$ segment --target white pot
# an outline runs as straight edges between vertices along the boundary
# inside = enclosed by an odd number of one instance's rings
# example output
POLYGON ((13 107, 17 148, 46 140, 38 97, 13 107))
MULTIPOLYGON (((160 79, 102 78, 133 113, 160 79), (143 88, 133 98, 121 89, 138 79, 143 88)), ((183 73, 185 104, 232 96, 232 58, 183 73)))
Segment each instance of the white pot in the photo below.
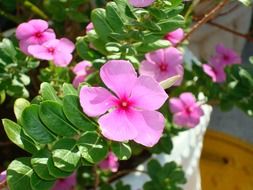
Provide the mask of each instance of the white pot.
MULTIPOLYGON (((153 155, 153 158, 157 159, 160 163, 162 165, 173 160, 183 167, 187 179, 187 183, 183 187, 184 190, 201 190, 201 184, 199 167, 199 163, 203 142, 203 137, 209 122, 212 110, 212 107, 208 105, 203 105, 202 108, 204 112, 204 116, 202 116, 199 125, 194 128, 184 132, 182 132, 177 136, 172 139, 173 143, 173 149, 170 155, 166 154, 153 155)), ((144 183, 150 180, 150 179, 147 175, 140 172, 134 172, 125 176, 120 179, 126 184, 131 185, 132 190, 138 190, 142 189, 144 183)), ((146 171, 148 161, 138 166, 136 170, 146 171)))

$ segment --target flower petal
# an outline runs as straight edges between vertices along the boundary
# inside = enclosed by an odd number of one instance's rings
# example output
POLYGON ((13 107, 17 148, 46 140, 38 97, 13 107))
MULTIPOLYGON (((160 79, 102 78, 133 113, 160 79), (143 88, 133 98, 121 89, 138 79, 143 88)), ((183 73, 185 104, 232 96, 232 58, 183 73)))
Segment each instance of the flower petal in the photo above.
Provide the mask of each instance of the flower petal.
POLYGON ((148 110, 156 110, 160 108, 164 103, 168 97, 168 96, 164 90, 159 84, 158 82, 157 82, 152 78, 151 77, 142 75, 137 80, 132 90, 131 96, 131 100, 134 102, 134 106, 136 106, 136 107, 148 110))
POLYGON ((131 123, 129 121, 126 115, 126 112, 124 111, 119 110, 115 110, 111 112, 107 114, 106 114, 99 118, 98 122, 100 126, 102 131, 102 135, 111 140, 117 141, 121 142, 130 140, 134 139, 137 135, 137 133, 136 126, 135 126, 131 123))
POLYGON ((134 69, 134 68, 130 62, 123 60, 112 60, 110 61, 109 61, 101 67, 100 74, 100 76, 103 81, 108 88, 109 88, 120 97, 129 96, 133 86, 137 78, 137 75, 134 69))
POLYGON ((183 112, 179 112, 173 115, 173 122, 178 125, 181 126, 187 126, 188 121, 189 117, 188 115, 183 112))
POLYGON ((83 75, 79 75, 75 76, 75 77, 72 82, 72 83, 75 88, 79 88, 78 87, 80 83, 84 82, 85 78, 85 76, 83 75))
POLYGON ((153 62, 151 62, 147 60, 143 60, 141 63, 139 70, 140 75, 144 75, 153 77, 155 80, 157 74, 158 76, 160 72, 159 70, 159 67, 153 62))
POLYGON ((164 51, 163 49, 159 49, 159 50, 154 51, 146 54, 145 56, 146 58, 149 62, 153 62, 155 64, 159 65, 164 63, 164 51))
POLYGON ((128 118, 128 120, 133 124, 131 125, 135 126, 138 131, 138 135, 134 138, 134 141, 145 146, 150 147, 154 146, 159 140, 161 137, 164 128, 165 122, 165 120, 162 114, 156 111, 137 111, 127 114, 128 118))
POLYGON ((137 7, 146 7, 152 4, 155 0, 129 0, 129 2, 132 6, 137 7))
POLYGON ((91 87, 83 86, 80 92, 80 102, 84 112, 85 113, 89 116, 95 117, 103 114, 109 109, 112 107, 113 107, 113 101, 114 97, 113 96, 109 91, 104 88, 100 87, 91 87))
POLYGON ((180 66, 183 62, 183 56, 181 52, 177 49, 173 47, 168 47, 170 48, 165 48, 164 51, 164 62, 170 66, 171 67, 176 67, 174 66, 180 64, 180 66))
POLYGON ((28 23, 23 23, 19 25, 18 26, 16 30, 16 35, 17 39, 21 40, 25 39, 29 37, 35 33, 36 33, 36 29, 31 25, 28 23))
POLYGON ((74 69, 73 67, 73 72, 77 75, 85 75, 87 74, 86 67, 90 67, 92 66, 91 62, 87 61, 82 61, 75 65, 74 69))
POLYGON ((48 22, 45 21, 40 19, 33 19, 29 21, 28 24, 30 24, 37 32, 41 32, 45 31, 48 27, 48 22))
POLYGON ((180 112, 184 110, 184 106, 182 102, 179 98, 172 98, 169 100, 169 104, 171 112, 174 113, 180 112))
POLYGON ((57 50, 65 53, 72 53, 75 48, 75 44, 74 46, 73 42, 66 38, 62 38, 58 41, 60 42, 57 44, 57 50))
POLYGON ((196 99, 195 97, 192 93, 188 92, 184 92, 186 93, 182 93, 180 96, 180 99, 184 105, 188 106, 192 106, 196 104, 196 99))
POLYGON ((31 45, 29 46, 28 47, 28 53, 29 53, 35 57, 36 58, 46 60, 53 60, 53 56, 52 54, 48 52, 47 48, 41 45, 31 45))
POLYGON ((55 51, 54 54, 54 64, 60 67, 65 67, 70 64, 70 63, 72 59, 72 54, 68 53, 58 52, 60 51, 55 51))

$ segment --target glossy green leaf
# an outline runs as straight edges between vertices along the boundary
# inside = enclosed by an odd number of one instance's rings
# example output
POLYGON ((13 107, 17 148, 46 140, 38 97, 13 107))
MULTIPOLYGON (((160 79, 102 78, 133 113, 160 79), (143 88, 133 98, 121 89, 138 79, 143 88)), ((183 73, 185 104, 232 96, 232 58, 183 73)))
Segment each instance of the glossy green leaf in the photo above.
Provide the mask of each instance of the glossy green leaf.
POLYGON ((108 146, 106 141, 99 135, 95 132, 85 132, 79 140, 78 142, 78 146, 81 154, 83 158, 87 160, 92 163, 96 163, 104 159, 105 159, 106 156, 108 152, 108 146))
POLYGON ((150 43, 146 44, 146 43, 136 48, 137 50, 137 51, 145 53, 147 52, 154 51, 158 49, 165 48, 169 46, 170 44, 171 43, 167 40, 157 40, 157 41, 150 43))
POLYGON ((106 15, 105 10, 101 8, 96 8, 98 9, 94 9, 91 14, 91 19, 94 26, 95 30, 98 35, 103 41, 107 41, 107 39, 110 34, 113 31, 109 24, 107 23, 106 19, 106 15))
POLYGON ((111 148, 114 153, 118 158, 120 160, 126 160, 130 158, 132 153, 131 148, 128 144, 124 143, 114 142, 111 144, 111 148))
POLYGON ((68 83, 64 83, 62 89, 63 87, 63 94, 64 96, 71 95, 76 95, 77 97, 78 93, 77 91, 73 86, 73 85, 68 83))
POLYGON ((32 174, 33 174, 33 170, 30 165, 30 159, 28 158, 19 158, 15 160, 11 162, 12 163, 8 166, 7 173, 7 182, 10 189, 11 190, 32 190, 30 183, 30 179, 32 174))
POLYGON ((21 126, 16 123, 12 121, 7 119, 3 119, 2 121, 3 123, 4 129, 9 139, 15 144, 21 148, 31 153, 37 152, 38 149, 34 142, 31 138, 24 134, 24 133, 21 128, 21 126))
POLYGON ((44 82, 44 83, 41 84, 40 89, 40 93, 42 96, 44 100, 51 100, 55 101, 59 103, 61 103, 61 101, 58 97, 55 90, 54 89, 49 83, 44 82))
POLYGON ((29 105, 30 107, 30 102, 23 98, 20 98, 16 100, 14 104, 14 111, 17 121, 20 122, 21 117, 22 113, 26 107, 27 108, 29 105))
POLYGON ((0 46, 1 52, 2 50, 5 54, 6 55, 12 58, 13 59, 15 59, 17 53, 15 48, 11 40, 10 40, 6 38, 5 37, 2 41, 1 43, 0 41, 0 46))
POLYGON ((41 179, 46 180, 55 180, 56 178, 54 176, 50 175, 48 167, 48 161, 51 154, 47 149, 42 149, 34 154, 31 159, 31 164, 35 172, 41 179))
POLYGON ((39 114, 42 121, 46 126, 48 128, 56 134, 63 136, 69 137, 73 136, 77 134, 77 132, 74 128, 68 121, 64 113, 61 105, 55 102, 51 101, 46 101, 42 103, 41 104, 39 114))
POLYGON ((48 160, 48 166, 49 174, 55 177, 56 178, 64 178, 69 176, 73 173, 71 172, 67 172, 60 169, 56 167, 55 167, 52 156, 50 156, 48 160))
POLYGON ((40 143, 45 144, 52 143, 55 139, 54 135, 43 125, 39 117, 39 110, 40 106, 38 105, 32 105, 23 110, 21 121, 23 128, 27 134, 37 142, 40 143))
POLYGON ((123 31, 124 23, 123 24, 123 19, 121 18, 119 10, 116 3, 114 2, 109 2, 108 4, 107 2, 106 9, 106 19, 109 24, 113 30, 115 32, 119 32, 119 33, 123 31))
POLYGON ((53 186, 55 182, 56 181, 47 181, 42 179, 35 174, 37 173, 33 173, 31 176, 30 182, 32 189, 33 190, 50 190, 53 186))
POLYGON ((52 155, 53 161, 55 166, 63 171, 72 172, 76 169, 79 163, 81 156, 79 151, 77 147, 76 141, 73 139, 69 139, 65 138, 60 140, 55 144, 53 148, 52 155))
POLYGON ((70 95, 66 96, 65 96, 63 100, 63 109, 64 113, 69 121, 79 129, 84 131, 95 130, 96 128, 96 127, 95 123, 88 118, 88 117, 83 114, 82 109, 80 106, 79 100, 78 96, 70 95))

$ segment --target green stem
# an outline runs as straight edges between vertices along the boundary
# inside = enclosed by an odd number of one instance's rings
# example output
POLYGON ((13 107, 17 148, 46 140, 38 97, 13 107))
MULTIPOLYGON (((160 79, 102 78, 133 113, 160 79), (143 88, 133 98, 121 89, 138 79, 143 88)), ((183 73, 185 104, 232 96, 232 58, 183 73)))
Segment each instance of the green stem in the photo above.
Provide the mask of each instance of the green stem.
POLYGON ((42 10, 32 3, 30 1, 26 0, 24 2, 24 6, 28 8, 33 12, 42 18, 46 20, 48 19, 48 17, 42 10))
POLYGON ((0 9, 0 15, 8 19, 17 24, 19 24, 21 22, 20 18, 17 17, 5 12, 6 11, 4 11, 0 9))

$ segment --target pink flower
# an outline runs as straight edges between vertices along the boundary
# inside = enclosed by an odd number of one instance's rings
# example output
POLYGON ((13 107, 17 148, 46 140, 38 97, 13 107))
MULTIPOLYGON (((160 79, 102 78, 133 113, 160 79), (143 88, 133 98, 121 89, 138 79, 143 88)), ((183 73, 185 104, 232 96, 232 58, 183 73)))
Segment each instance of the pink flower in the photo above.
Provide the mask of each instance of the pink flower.
POLYGON ((216 54, 215 56, 218 60, 219 58, 220 64, 226 65, 239 64, 241 63, 241 59, 240 57, 234 50, 227 48, 222 44, 217 44, 216 47, 216 54))
POLYGON ((173 113, 173 122, 178 125, 187 127, 192 128, 199 124, 200 120, 200 117, 204 114, 202 110, 198 104, 197 105, 196 100, 192 93, 191 93, 185 92, 187 93, 183 93, 178 97, 180 98, 171 98, 169 102, 171 112, 173 113))
POLYGON ((150 53, 146 54, 146 60, 142 61, 141 64, 139 71, 141 75, 145 75, 153 77, 153 78, 159 82, 160 82, 167 79, 168 78, 173 76, 178 75, 182 76, 182 78, 175 83, 175 85, 180 85, 182 80, 183 76, 184 70, 182 65, 183 61, 183 57, 181 52, 177 49, 173 47, 168 47, 170 48, 160 49, 150 53))
POLYGON ((17 28, 16 31, 16 36, 19 41, 19 45, 21 50, 28 55, 29 55, 28 48, 30 45, 41 44, 49 40, 55 39, 56 38, 55 34, 53 30, 48 28, 48 24, 46 21, 38 19, 33 19, 28 22, 20 24, 17 28))
POLYGON ((65 38, 61 38, 60 40, 56 39, 51 40, 44 43, 40 45, 30 45, 28 48, 28 52, 36 58, 44 60, 52 60, 56 66, 65 67, 71 62, 72 58, 72 53, 74 49, 74 44, 69 40, 65 38))
POLYGON ((74 66, 73 71, 75 74, 76 75, 72 83, 73 83, 74 87, 78 87, 80 83, 84 82, 87 75, 89 75, 92 71, 91 72, 90 67, 93 65, 88 61, 82 61, 75 65, 75 68, 74 66))
MULTIPOLYGON (((6 183, 7 174, 6 170, 0 173, 0 183, 6 183)), ((7 186, 2 189, 0 190, 8 190, 8 187, 7 186)))
POLYGON ((155 0, 129 0, 129 2, 132 6, 137 7, 146 7, 152 4, 155 0))
POLYGON ((222 64, 221 63, 218 58, 213 57, 209 62, 208 64, 204 64, 202 65, 203 69, 203 70, 207 75, 211 77, 213 82, 221 83, 225 81, 226 79, 226 74, 224 70, 224 65, 222 64))
POLYGON ((162 114, 156 111, 158 109, 162 106, 168 97, 163 88, 154 80, 148 76, 142 76, 138 77, 131 63, 124 60, 111 60, 102 66, 100 72, 100 77, 105 84, 113 93, 102 87, 91 87, 83 86, 80 92, 80 102, 84 112, 89 116, 96 117, 101 116, 98 120, 102 133, 107 138, 116 141, 125 141, 132 140, 145 146, 151 147, 157 143, 163 132, 165 120, 162 114))
POLYGON ((111 170, 113 172, 117 172, 118 170, 119 165, 118 160, 118 159, 113 152, 109 152, 107 158, 99 163, 99 167, 104 170, 111 170))
POLYGON ((94 29, 94 26, 92 22, 90 22, 86 27, 86 33, 87 33, 94 29))
POLYGON ((52 189, 53 190, 73 190, 77 183, 76 178, 76 173, 75 171, 72 175, 64 179, 61 179, 57 180, 52 189))
POLYGON ((182 40, 184 36, 184 32, 183 29, 179 28, 175 30, 166 34, 164 38, 172 43, 172 45, 175 45, 182 40))

